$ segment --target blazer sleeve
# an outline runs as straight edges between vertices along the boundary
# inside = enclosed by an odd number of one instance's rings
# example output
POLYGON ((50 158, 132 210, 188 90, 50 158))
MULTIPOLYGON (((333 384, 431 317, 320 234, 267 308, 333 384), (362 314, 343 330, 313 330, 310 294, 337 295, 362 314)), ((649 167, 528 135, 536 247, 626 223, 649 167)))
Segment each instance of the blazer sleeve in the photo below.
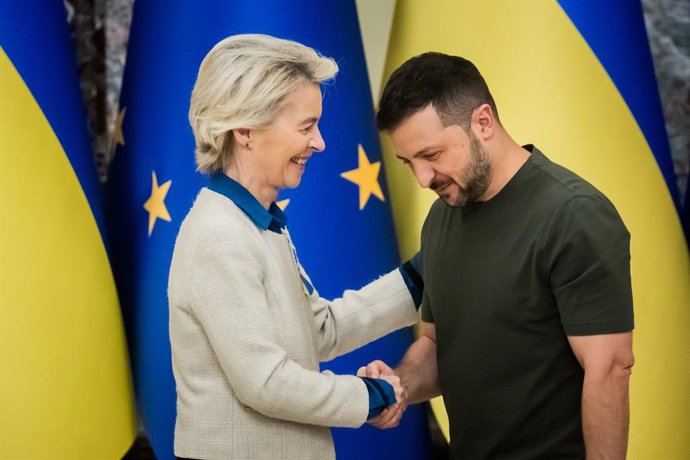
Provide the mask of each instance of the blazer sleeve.
POLYGON ((192 308, 205 331, 227 379, 241 402, 266 416, 308 424, 328 426, 360 427, 366 420, 369 409, 368 391, 363 381, 357 377, 310 370, 287 358, 286 352, 281 346, 268 309, 257 245, 247 244, 247 239, 233 237, 226 232, 214 231, 198 240, 194 252, 191 274, 193 287, 192 308))
POLYGON ((417 319, 417 311, 409 290, 399 270, 396 269, 356 291, 347 289, 341 298, 331 301, 321 298, 318 294, 312 295, 311 302, 318 335, 320 357, 322 361, 327 361, 358 348, 398 329, 414 324, 417 319))

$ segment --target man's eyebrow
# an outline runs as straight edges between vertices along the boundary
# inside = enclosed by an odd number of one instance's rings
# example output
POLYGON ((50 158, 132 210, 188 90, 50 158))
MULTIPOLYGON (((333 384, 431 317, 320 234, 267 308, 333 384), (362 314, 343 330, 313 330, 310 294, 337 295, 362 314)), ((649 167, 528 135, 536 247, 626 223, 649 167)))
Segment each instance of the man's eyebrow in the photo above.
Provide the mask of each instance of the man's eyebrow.
MULTIPOLYGON (((413 158, 417 158, 432 152, 438 150, 438 147, 427 147, 417 152, 413 155, 413 158)), ((397 158, 403 161, 407 160, 406 159, 396 154, 397 158)))
POLYGON ((433 146, 431 147, 427 147, 422 149, 413 155, 414 158, 419 158, 417 157, 422 156, 430 153, 434 151, 438 150, 438 147, 433 146))

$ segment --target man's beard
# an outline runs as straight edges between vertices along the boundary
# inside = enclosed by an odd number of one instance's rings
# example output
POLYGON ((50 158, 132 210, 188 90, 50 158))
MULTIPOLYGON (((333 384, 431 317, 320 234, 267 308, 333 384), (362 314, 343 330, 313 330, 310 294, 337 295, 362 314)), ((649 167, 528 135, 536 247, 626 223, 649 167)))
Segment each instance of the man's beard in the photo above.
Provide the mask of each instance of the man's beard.
POLYGON ((463 207, 478 200, 486 191, 491 181, 492 173, 489 155, 483 150, 477 137, 469 130, 471 162, 464 170, 461 175, 465 183, 465 187, 460 187, 460 193, 455 203, 447 203, 455 207, 463 207))

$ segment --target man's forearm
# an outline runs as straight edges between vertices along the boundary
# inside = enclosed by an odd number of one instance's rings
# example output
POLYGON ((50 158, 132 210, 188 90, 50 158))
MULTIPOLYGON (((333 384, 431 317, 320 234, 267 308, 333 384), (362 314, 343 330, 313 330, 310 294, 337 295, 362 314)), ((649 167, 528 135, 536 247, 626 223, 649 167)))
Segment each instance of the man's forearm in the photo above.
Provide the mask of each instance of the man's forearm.
POLYGON ((629 372, 621 370, 617 372, 613 371, 609 375, 585 378, 583 389, 582 406, 583 429, 587 460, 608 459, 625 459, 627 449, 629 420, 629 372))
POLYGON ((436 343, 428 337, 422 336, 410 347, 399 365, 395 370, 396 374, 400 377, 402 385, 407 391, 409 404, 415 404, 428 400, 436 396, 440 395, 440 389, 438 381, 438 376, 436 356, 436 343))

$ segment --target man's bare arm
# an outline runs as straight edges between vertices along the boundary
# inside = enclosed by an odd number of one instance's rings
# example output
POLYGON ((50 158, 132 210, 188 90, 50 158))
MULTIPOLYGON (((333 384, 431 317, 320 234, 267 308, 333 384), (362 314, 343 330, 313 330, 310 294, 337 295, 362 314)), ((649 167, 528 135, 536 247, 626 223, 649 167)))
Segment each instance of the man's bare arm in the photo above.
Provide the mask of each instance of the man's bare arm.
POLYGON ((625 459, 627 449, 629 420, 629 379, 634 361, 632 349, 632 332, 625 333, 596 335, 590 336, 569 336, 568 338, 572 349, 585 372, 583 388, 582 405, 583 432, 587 459, 625 459))

